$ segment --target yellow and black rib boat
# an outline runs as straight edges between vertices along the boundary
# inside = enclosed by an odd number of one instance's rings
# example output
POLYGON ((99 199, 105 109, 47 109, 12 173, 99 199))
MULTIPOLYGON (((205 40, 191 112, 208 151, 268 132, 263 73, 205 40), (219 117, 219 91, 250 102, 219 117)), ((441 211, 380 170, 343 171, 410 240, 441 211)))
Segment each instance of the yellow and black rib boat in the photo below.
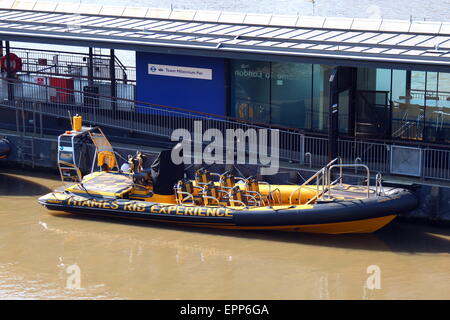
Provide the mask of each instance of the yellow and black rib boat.
POLYGON ((185 179, 184 165, 176 165, 171 161, 170 150, 163 151, 148 169, 143 168, 143 157, 141 153, 131 156, 119 169, 115 152, 100 128, 81 127, 81 118, 74 117, 72 130, 59 136, 58 166, 65 186, 39 198, 39 202, 48 209, 80 214, 137 219, 174 224, 210 228, 256 230, 277 230, 334 234, 357 233, 371 233, 385 226, 400 213, 414 209, 418 204, 415 196, 406 189, 381 186, 381 176, 377 174, 375 186, 370 186, 370 173, 366 166, 359 164, 367 173, 365 186, 343 184, 342 173, 346 168, 355 165, 344 165, 336 158, 301 185, 275 185, 260 181, 253 177, 237 177, 229 172, 218 174, 202 168, 196 171, 194 180, 185 179), (90 173, 83 176, 79 168, 76 148, 89 137, 95 146, 94 159, 90 173), (337 178, 332 181, 332 171, 336 172, 337 178))

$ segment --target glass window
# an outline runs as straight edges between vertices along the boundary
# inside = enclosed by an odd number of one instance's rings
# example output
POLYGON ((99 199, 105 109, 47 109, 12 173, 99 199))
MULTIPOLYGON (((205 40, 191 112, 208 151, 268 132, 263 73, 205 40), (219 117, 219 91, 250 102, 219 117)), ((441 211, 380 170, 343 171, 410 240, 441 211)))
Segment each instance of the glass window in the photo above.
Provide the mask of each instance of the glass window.
POLYGON ((450 141, 450 74, 446 73, 427 72, 425 103, 425 138, 430 141, 441 142, 446 142, 450 141))
POLYGON ((312 117, 312 129, 319 131, 326 131, 328 128, 328 120, 329 98, 329 90, 330 92, 329 79, 333 67, 325 65, 319 65, 315 64, 313 67, 313 76, 312 117))
POLYGON ((440 72, 438 75, 438 93, 440 106, 439 113, 436 120, 437 132, 436 140, 450 142, 450 73, 444 73, 440 72))
POLYGON ((437 96, 438 86, 438 73, 436 72, 427 72, 426 75, 426 89, 427 93, 426 96, 430 96, 433 97, 437 96))
POLYGON ((310 128, 311 116, 312 68, 312 64, 307 64, 284 62, 266 62, 242 60, 231 60, 231 108, 230 112, 231 116, 260 122, 271 123, 285 126, 301 128, 310 128))
POLYGON ((424 110, 425 76, 425 72, 419 71, 393 70, 392 91, 393 110, 392 111, 392 136, 399 138, 419 140, 423 140, 424 110))
POLYGON ((446 100, 450 98, 450 73, 445 73, 441 72, 439 73, 438 82, 438 92, 442 100, 446 100))
POLYGON ((408 87, 406 86, 407 80, 407 71, 405 70, 392 70, 392 85, 391 100, 395 101, 403 97, 407 96, 406 88, 408 87))
POLYGON ((270 100, 270 63, 266 62, 242 60, 231 60, 231 108, 230 112, 231 116, 261 122, 270 122, 270 110, 269 106, 270 100))
POLYGON ((425 116, 424 127, 424 138, 428 140, 434 140, 437 134, 438 127, 437 125, 437 121, 440 115, 439 101, 438 92, 438 72, 426 72, 425 77, 426 81, 423 108, 425 116))
POLYGON ((310 121, 312 74, 312 65, 299 63, 273 62, 272 67, 271 92, 271 123, 292 127, 303 128, 310 128, 310 121))
POLYGON ((410 81, 411 95, 416 99, 420 99, 424 100, 425 96, 425 88, 426 76, 426 72, 422 71, 411 71, 410 74, 411 75, 409 81, 410 81))
POLYGON ((376 69, 376 91, 391 91, 391 74, 392 70, 390 69, 376 69))

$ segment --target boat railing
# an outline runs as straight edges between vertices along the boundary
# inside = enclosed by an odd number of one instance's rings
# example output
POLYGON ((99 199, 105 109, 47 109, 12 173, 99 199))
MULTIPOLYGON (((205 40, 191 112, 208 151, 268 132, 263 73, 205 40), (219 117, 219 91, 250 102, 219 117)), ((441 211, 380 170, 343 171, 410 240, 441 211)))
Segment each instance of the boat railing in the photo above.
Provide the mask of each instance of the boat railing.
MULTIPOLYGON (((301 204, 301 194, 302 190, 307 189, 315 189, 317 193, 314 197, 308 200, 307 205, 313 201, 317 200, 318 195, 322 195, 329 184, 328 174, 327 173, 330 167, 334 165, 338 161, 342 164, 342 159, 338 157, 329 162, 329 163, 318 171, 301 185, 293 191, 291 193, 289 197, 289 201, 290 205, 293 205, 293 198, 298 192, 298 204, 301 204), (314 188, 307 186, 315 180, 316 182, 316 187, 314 188)), ((341 173, 342 176, 342 170, 341 173)))
POLYGON ((185 201, 191 201, 191 205, 195 205, 195 200, 194 196, 190 193, 184 191, 178 190, 177 190, 175 191, 177 196, 176 199, 176 203, 179 205, 183 205, 185 201), (182 195, 181 200, 178 196, 182 195))
MULTIPOLYGON (((353 164, 344 164, 340 163, 342 164, 337 164, 330 166, 327 173, 328 175, 328 180, 330 183, 327 185, 330 186, 334 185, 338 182, 342 183, 343 175, 343 168, 362 168, 366 170, 366 176, 367 198, 371 197, 370 196, 370 171, 367 165, 357 163, 353 164), (331 174, 332 170, 336 168, 340 168, 340 173, 338 178, 331 182, 331 174)), ((328 188, 327 198, 330 199, 332 198, 331 192, 333 188, 328 188)))
MULTIPOLYGON (((371 193, 370 184, 370 171, 367 165, 356 162, 352 164, 343 164, 341 158, 336 158, 331 161, 324 167, 318 171, 290 194, 289 199, 290 205, 293 205, 294 196, 298 194, 298 204, 302 204, 302 199, 301 195, 303 190, 313 190, 317 193, 305 202, 305 204, 310 204, 320 199, 331 200, 332 198, 332 186, 339 184, 342 185, 344 176, 344 169, 349 168, 354 168, 357 173, 359 167, 366 171, 366 180, 365 191, 368 199, 371 193), (339 174, 336 179, 332 180, 332 171, 339 168, 339 174), (314 187, 310 185, 314 180, 316 182, 314 187)), ((381 182, 381 173, 377 173, 376 177, 375 194, 380 195, 384 193, 381 182)))

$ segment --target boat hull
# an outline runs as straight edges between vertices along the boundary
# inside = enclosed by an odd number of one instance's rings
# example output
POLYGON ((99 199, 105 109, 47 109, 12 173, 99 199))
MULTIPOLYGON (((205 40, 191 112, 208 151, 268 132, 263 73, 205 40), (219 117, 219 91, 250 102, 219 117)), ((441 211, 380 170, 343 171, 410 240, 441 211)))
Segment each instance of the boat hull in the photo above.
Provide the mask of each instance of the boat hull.
POLYGON ((374 232, 389 223, 400 213, 414 209, 417 205, 417 198, 407 190, 401 189, 382 197, 375 197, 363 200, 337 201, 312 205, 282 206, 240 209, 231 207, 204 207, 184 206, 135 200, 95 198, 54 192, 40 198, 39 202, 48 209, 80 214, 142 220, 195 227, 246 230, 270 230, 333 234, 356 233, 369 233, 374 232))

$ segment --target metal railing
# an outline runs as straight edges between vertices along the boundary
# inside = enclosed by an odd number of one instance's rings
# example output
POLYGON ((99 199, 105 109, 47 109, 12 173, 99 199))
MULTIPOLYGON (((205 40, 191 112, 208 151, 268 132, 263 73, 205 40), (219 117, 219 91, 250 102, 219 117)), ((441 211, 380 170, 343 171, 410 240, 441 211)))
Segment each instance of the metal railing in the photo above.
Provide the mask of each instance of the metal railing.
POLYGON ((338 139, 338 145, 339 155, 343 160, 344 163, 354 163, 355 159, 359 158, 361 162, 368 165, 371 169, 371 170, 383 172, 389 172, 390 166, 390 151, 389 144, 385 143, 379 143, 357 140, 348 140, 338 139))
POLYGON ((424 178, 428 178, 440 180, 450 180, 450 150, 442 150, 430 148, 424 148, 422 156, 422 175, 424 178))
MULTIPOLYGON (((89 56, 87 53, 59 51, 24 48, 15 48, 13 47, 9 50, 21 58, 23 63, 22 72, 29 74, 35 74, 59 76, 66 76, 82 78, 88 78, 88 72, 89 56)), ((96 53, 93 57, 94 79, 99 80, 111 80, 109 64, 111 56, 96 53)), ((121 82, 135 82, 136 78, 136 67, 127 67, 114 55, 115 73, 116 81, 121 82)))
POLYGON ((450 100, 450 92, 445 91, 441 91, 427 90, 428 91, 417 89, 412 89, 410 94, 412 98, 417 99, 421 99, 425 100, 425 99, 429 100, 431 96, 432 100, 450 100))
MULTIPOLYGON (((343 179, 343 169, 346 168, 359 168, 357 167, 363 168, 366 172, 366 186, 367 198, 371 197, 370 196, 370 171, 369 167, 363 164, 346 164, 341 163, 337 164, 334 164, 328 167, 327 171, 328 179, 328 186, 332 186, 338 183, 342 183, 343 179), (331 181, 331 173, 334 168, 338 168, 340 169, 340 173, 338 177, 338 178, 333 181, 331 181)), ((332 197, 332 188, 329 187, 327 191, 327 196, 330 200, 332 197)))
MULTIPOLYGON (((263 124, 245 122, 221 116, 131 100, 122 98, 112 98, 104 95, 35 83, 18 79, 8 79, 0 78, 0 105, 5 107, 16 108, 29 112, 38 112, 44 115, 66 118, 69 113, 83 115, 84 122, 88 124, 129 130, 135 132, 170 138, 174 130, 182 128, 187 129, 190 133, 194 132, 195 126, 201 123, 202 133, 209 129, 216 129, 224 133, 229 129, 237 130, 241 129, 245 132, 249 129, 268 129, 267 136, 268 147, 266 151, 273 154, 272 151, 279 153, 280 159, 302 162, 304 154, 303 143, 304 135, 299 131, 294 129, 273 127, 268 127, 263 124), (279 137, 278 148, 271 140, 271 129, 277 129, 279 137)), ((248 156, 258 156, 258 146, 254 144, 236 142, 236 152, 245 151, 248 156)))

